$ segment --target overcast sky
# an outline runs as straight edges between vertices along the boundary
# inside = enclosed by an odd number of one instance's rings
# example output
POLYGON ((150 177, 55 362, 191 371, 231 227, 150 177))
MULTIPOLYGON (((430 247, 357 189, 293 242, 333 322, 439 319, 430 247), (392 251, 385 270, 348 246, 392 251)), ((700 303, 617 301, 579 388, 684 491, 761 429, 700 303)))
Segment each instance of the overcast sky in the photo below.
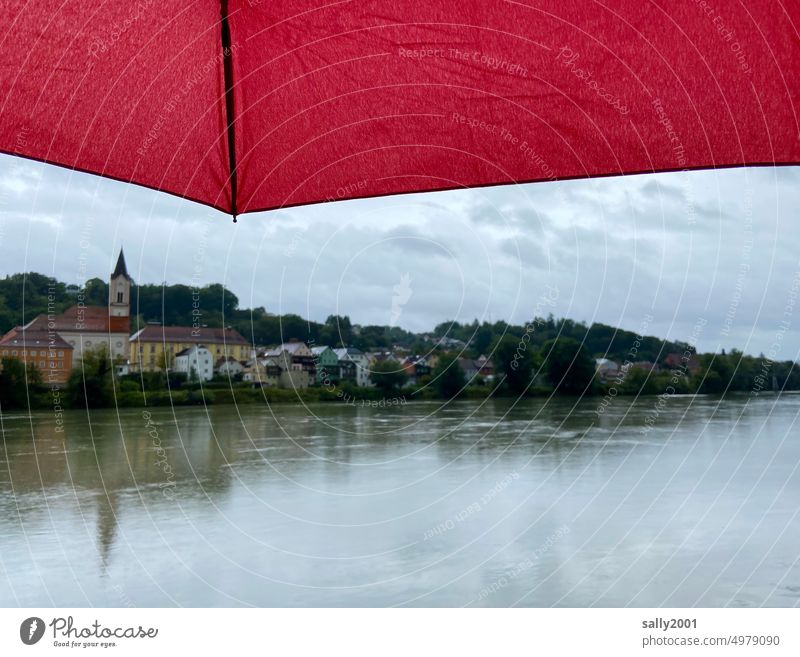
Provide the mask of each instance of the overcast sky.
POLYGON ((598 321, 636 331, 645 323, 648 334, 686 340, 694 336, 701 351, 739 347, 750 353, 773 352, 780 359, 798 359, 800 344, 800 231, 796 222, 800 200, 800 167, 763 168, 636 176, 409 195, 335 203, 243 216, 238 222, 199 205, 141 188, 6 156, 0 156, 0 275, 33 270, 79 285, 84 277, 107 277, 123 244, 130 274, 140 283, 223 283, 238 295, 241 307, 263 306, 274 313, 293 312, 319 321, 333 313, 348 314, 355 323, 394 324, 422 332, 447 319, 525 322, 538 310, 589 322, 598 321))

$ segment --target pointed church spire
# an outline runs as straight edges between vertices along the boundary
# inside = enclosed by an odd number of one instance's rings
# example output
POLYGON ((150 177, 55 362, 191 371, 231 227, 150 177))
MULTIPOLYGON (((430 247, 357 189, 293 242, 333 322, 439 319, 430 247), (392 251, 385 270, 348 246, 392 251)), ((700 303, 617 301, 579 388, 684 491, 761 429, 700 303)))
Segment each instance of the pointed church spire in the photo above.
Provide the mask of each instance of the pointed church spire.
POLYGON ((123 317, 128 318, 130 314, 130 296, 132 281, 127 271, 123 250, 121 248, 116 266, 110 277, 108 290, 109 294, 109 313, 111 317, 123 317))
POLYGON ((124 255, 123 249, 121 248, 116 266, 112 274, 111 279, 116 278, 123 275, 126 279, 130 280, 130 277, 127 271, 124 255))

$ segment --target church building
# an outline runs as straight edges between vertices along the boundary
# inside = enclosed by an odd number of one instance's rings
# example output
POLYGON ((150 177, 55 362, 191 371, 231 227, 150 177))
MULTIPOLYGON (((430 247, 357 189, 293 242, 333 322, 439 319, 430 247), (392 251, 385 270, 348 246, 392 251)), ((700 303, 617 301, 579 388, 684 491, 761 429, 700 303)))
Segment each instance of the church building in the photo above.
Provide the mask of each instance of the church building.
POLYGON ((58 333, 73 349, 72 360, 74 365, 79 362, 84 350, 93 349, 104 346, 113 358, 119 357, 126 361, 129 356, 131 279, 127 271, 123 250, 120 251, 116 266, 110 277, 108 306, 88 306, 80 302, 66 309, 63 313, 56 315, 40 314, 23 328, 28 329, 37 329, 58 333))

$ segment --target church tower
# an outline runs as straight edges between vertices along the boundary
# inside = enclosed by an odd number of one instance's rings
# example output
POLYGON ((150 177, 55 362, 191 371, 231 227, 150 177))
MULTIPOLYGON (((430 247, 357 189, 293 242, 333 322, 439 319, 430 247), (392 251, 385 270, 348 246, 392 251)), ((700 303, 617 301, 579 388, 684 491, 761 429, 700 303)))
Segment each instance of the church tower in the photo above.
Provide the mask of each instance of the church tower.
POLYGON ((130 299, 131 279, 127 271, 123 250, 121 249, 116 266, 110 278, 109 287, 109 312, 110 316, 125 317, 130 317, 130 299))

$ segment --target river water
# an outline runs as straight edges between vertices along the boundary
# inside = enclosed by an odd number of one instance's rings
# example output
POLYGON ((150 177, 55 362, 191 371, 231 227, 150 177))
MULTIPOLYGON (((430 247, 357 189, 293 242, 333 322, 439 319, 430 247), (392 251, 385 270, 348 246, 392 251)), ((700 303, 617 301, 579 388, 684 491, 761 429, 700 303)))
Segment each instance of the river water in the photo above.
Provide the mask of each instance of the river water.
POLYGON ((496 400, 450 403, 421 402, 383 408, 339 404, 137 409, 66 413, 62 432, 52 413, 2 414, 3 451, 0 466, 0 604, 4 606, 552 606, 794 606, 800 604, 800 395, 727 398, 676 396, 657 407, 656 398, 616 399, 598 416, 599 400, 496 400))

